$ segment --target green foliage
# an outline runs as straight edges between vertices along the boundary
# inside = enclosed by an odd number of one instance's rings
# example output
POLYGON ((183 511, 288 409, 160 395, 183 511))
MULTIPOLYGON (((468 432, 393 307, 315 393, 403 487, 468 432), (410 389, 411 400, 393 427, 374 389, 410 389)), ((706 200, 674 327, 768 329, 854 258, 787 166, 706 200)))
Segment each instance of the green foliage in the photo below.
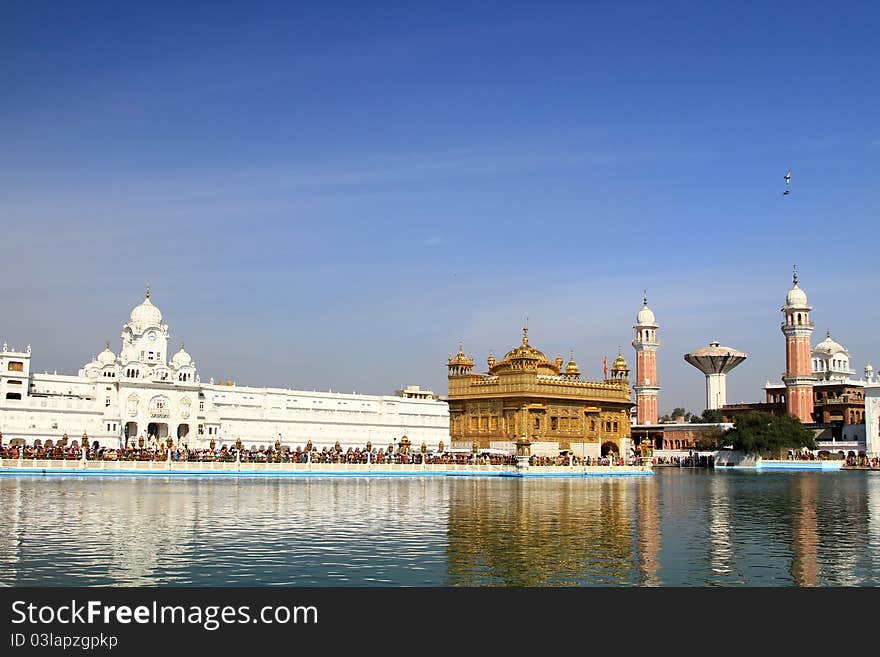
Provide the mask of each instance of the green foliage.
POLYGON ((719 423, 723 421, 723 419, 721 411, 717 409, 705 409, 699 421, 703 423, 719 423))
POLYGON ((771 455, 776 458, 783 450, 807 448, 817 449, 813 432, 805 427, 794 415, 777 416, 763 411, 753 411, 738 416, 735 420, 735 426, 724 436, 724 441, 736 450, 749 454, 771 455))
POLYGON ((682 407, 675 407, 670 414, 664 415, 660 418, 659 422, 673 422, 677 421, 681 418, 683 418, 685 422, 690 422, 694 416, 691 412, 687 411, 682 407))
POLYGON ((721 449, 726 442, 727 433, 719 427, 713 427, 700 431, 695 437, 694 444, 697 449, 701 451, 712 451, 721 449))

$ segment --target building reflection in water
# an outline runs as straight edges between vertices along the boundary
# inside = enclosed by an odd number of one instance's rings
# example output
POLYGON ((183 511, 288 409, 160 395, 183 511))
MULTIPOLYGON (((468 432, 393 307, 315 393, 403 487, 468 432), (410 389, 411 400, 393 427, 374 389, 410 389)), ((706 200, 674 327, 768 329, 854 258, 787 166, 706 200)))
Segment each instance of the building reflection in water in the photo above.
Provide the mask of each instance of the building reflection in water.
POLYGON ((868 568, 874 572, 880 572, 880 477, 874 475, 868 479, 866 488, 867 536, 867 543, 865 551, 869 558, 868 568))
POLYGON ((730 516, 730 481, 728 476, 723 475, 711 477, 709 485, 710 491, 710 499, 708 507, 709 521, 708 541, 710 557, 710 567, 713 574, 723 577, 729 575, 732 570, 732 550, 730 516))
POLYGON ((0 518, 0 585, 169 585, 192 584, 211 586, 248 585, 427 585, 441 581, 445 568, 446 481, 426 478, 366 479, 355 478, 279 480, 194 478, 180 479, 149 478, 0 477, 0 496, 5 510, 0 518))
POLYGON ((659 537, 655 485, 650 478, 606 480, 537 480, 475 479, 455 479, 450 488, 447 551, 447 585, 489 584, 526 586, 575 585, 609 585, 655 583, 658 564, 659 537), (636 530, 642 513, 649 518, 644 533, 636 530))
POLYGON ((660 564, 659 554, 661 547, 661 536, 659 510, 659 498, 656 481, 643 482, 636 488, 637 506, 636 512, 638 543, 638 568, 643 577, 642 583, 646 586, 657 586, 662 584, 658 575, 660 564))
POLYGON ((794 497, 794 514, 792 524, 792 548, 793 556, 791 568, 791 573, 794 583, 799 586, 816 586, 819 572, 818 558, 819 542, 816 488, 816 477, 801 477, 797 485, 794 497))
POLYGON ((284 585, 288 586, 379 585, 544 585, 880 585, 880 475, 865 472, 769 474, 686 472, 672 470, 651 477, 568 479, 461 478, 170 479, 0 476, 0 585, 284 585))

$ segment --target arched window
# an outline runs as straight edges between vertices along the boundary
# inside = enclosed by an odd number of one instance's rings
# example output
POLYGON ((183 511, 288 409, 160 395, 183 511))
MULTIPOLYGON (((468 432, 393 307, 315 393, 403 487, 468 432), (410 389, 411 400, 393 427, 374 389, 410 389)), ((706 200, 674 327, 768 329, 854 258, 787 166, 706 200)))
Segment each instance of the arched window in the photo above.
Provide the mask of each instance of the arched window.
POLYGON ((8 365, 8 371, 12 371, 23 372, 23 362, 17 361, 10 361, 8 365))
POLYGON ((797 316, 797 324, 800 325, 802 324, 802 317, 801 313, 798 313, 797 316))

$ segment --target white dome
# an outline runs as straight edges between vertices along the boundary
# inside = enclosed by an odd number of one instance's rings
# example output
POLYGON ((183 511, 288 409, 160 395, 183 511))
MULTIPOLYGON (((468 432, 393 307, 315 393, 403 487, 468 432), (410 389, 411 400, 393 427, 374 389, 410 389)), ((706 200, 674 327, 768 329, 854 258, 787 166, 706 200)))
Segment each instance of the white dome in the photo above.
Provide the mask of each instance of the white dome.
POLYGON ((188 366, 192 364, 192 358, 185 350, 182 345, 180 350, 174 354, 172 358, 172 362, 175 367, 180 368, 178 367, 188 366))
POLYGON ((110 350, 109 345, 100 353, 97 358, 98 362, 102 365, 107 365, 115 363, 116 359, 116 355, 110 350))
POLYGON ((840 353, 845 353, 848 355, 847 349, 842 345, 834 340, 831 336, 830 331, 826 333, 826 338, 816 345, 813 350, 814 353, 821 353, 829 355, 840 353))
POLYGON ((133 309, 130 316, 130 322, 139 329, 142 330, 150 326, 160 326, 162 319, 162 315, 160 311, 150 300, 150 294, 148 290, 144 301, 133 309))
POLYGON ((637 324, 644 325, 655 325, 655 318, 654 314, 651 310, 647 305, 647 302, 639 312, 637 316, 637 324))
POLYGON ((788 293, 786 297, 786 305, 790 307, 803 307, 807 305, 807 297, 804 291, 795 283, 794 285, 788 293))

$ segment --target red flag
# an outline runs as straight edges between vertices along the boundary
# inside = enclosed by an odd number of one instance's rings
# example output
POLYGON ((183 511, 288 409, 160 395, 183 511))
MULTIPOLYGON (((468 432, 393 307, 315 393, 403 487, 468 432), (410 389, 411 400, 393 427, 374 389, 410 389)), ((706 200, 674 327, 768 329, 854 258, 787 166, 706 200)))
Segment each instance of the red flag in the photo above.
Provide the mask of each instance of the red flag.
POLYGON ((607 356, 603 358, 603 364, 604 378, 607 379, 608 377, 608 373, 607 356))

